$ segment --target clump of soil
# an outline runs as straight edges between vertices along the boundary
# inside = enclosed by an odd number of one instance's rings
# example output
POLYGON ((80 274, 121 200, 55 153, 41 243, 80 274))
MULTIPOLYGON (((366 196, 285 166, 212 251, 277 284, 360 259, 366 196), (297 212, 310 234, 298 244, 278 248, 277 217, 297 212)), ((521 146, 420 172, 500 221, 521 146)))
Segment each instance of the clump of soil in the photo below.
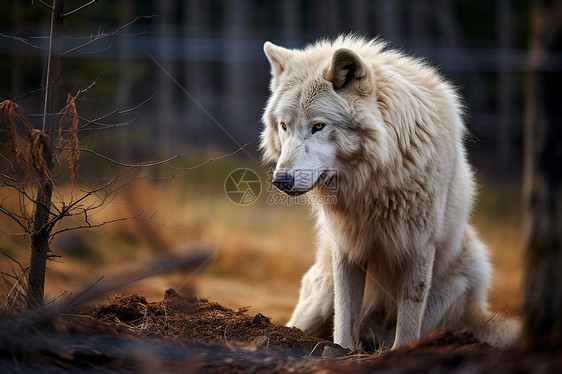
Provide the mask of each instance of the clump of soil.
POLYGON ((277 348, 288 349, 293 357, 307 355, 318 358, 322 353, 323 347, 330 342, 308 336, 298 329, 272 324, 269 318, 259 313, 253 316, 247 314, 247 309, 231 310, 217 303, 195 297, 182 297, 172 289, 168 289, 165 294, 162 302, 148 303, 144 297, 137 295, 122 297, 117 297, 108 304, 101 304, 84 307, 80 312, 81 315, 89 315, 109 326, 126 328, 141 336, 156 337, 172 337, 189 342, 219 343, 236 344, 240 343, 251 344, 256 347, 277 348))
POLYGON ((0 326, 0 367, 7 372, 57 372, 71 370, 114 372, 136 372, 281 373, 292 372, 301 373, 324 372, 342 373, 352 371, 357 374, 371 372, 388 373, 450 372, 537 373, 554 372, 562 366, 562 357, 553 353, 525 352, 517 349, 501 350, 480 342, 468 331, 439 330, 409 346, 392 351, 369 353, 350 352, 328 341, 308 336, 298 329, 272 324, 269 318, 261 314, 249 315, 246 308, 235 311, 205 299, 179 296, 174 290, 167 290, 161 302, 149 303, 143 296, 135 295, 115 298, 108 303, 85 306, 76 313, 59 315, 55 318, 32 320, 24 318, 9 325, 0 326))

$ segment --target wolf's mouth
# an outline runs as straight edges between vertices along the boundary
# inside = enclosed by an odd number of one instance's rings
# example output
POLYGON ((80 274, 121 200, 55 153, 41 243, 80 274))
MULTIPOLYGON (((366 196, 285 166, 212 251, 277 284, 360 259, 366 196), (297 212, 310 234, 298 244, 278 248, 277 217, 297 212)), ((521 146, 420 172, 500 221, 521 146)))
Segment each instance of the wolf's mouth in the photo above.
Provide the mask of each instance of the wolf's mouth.
POLYGON ((318 177, 312 184, 309 188, 303 188, 295 187, 295 182, 294 177, 287 174, 278 176, 272 183, 278 188, 278 190, 290 196, 299 196, 304 194, 310 191, 315 188, 328 184, 335 177, 331 173, 324 171, 318 177))
POLYGON ((283 190, 281 191, 290 196, 298 196, 302 195, 306 193, 311 190, 287 190, 283 191, 283 190))
POLYGON ((299 196, 304 194, 310 191, 310 189, 305 189, 307 190, 301 189, 283 189, 282 187, 278 186, 276 186, 279 191, 285 193, 286 195, 293 196, 299 196))

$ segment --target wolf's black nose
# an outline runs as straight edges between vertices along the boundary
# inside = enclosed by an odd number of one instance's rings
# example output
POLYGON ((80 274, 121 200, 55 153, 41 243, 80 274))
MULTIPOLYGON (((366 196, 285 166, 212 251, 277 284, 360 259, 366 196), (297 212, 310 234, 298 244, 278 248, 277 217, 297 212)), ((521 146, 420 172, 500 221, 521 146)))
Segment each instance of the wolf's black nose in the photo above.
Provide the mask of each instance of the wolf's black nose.
POLYGON ((294 185, 294 178, 291 174, 287 173, 279 173, 274 179, 272 183, 280 190, 283 191, 287 191, 292 189, 294 185))

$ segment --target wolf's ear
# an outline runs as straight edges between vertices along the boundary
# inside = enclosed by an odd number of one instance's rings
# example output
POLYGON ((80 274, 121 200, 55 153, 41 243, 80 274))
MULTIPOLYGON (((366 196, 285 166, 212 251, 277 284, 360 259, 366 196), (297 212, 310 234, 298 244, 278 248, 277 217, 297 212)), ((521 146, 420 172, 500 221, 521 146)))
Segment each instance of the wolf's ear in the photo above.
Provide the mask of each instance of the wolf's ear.
POLYGON ((269 61, 272 69, 272 74, 274 77, 280 75, 284 70, 288 59, 293 52, 290 50, 276 45, 268 41, 265 42, 263 47, 265 54, 269 61))
MULTIPOLYGON (((331 81, 335 90, 340 90, 354 85, 367 76, 367 71, 364 63, 360 56, 352 50, 345 48, 340 48, 333 53, 330 66, 325 73, 325 79, 331 81)), ((357 86, 358 90, 361 87, 357 86)))

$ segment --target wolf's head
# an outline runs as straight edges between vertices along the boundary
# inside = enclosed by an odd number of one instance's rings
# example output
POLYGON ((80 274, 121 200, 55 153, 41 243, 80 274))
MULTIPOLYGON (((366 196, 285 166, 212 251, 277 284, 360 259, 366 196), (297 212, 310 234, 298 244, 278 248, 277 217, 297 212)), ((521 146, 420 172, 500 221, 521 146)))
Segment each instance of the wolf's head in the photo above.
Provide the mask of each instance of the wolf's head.
POLYGON ((385 139, 382 120, 374 95, 374 76, 360 54, 362 48, 373 54, 373 48, 378 52, 383 46, 367 45, 354 39, 340 38, 333 43, 323 41, 303 50, 289 50, 268 42, 264 43, 264 50, 271 66, 272 78, 270 87, 271 94, 262 119, 265 125, 261 135, 261 145, 265 160, 277 162, 273 182, 281 191, 294 195, 306 192, 322 184, 337 172, 339 184, 341 175, 346 173, 343 166, 359 162, 366 152, 376 155, 384 162, 385 139), (377 148, 371 151, 368 147, 377 148))

